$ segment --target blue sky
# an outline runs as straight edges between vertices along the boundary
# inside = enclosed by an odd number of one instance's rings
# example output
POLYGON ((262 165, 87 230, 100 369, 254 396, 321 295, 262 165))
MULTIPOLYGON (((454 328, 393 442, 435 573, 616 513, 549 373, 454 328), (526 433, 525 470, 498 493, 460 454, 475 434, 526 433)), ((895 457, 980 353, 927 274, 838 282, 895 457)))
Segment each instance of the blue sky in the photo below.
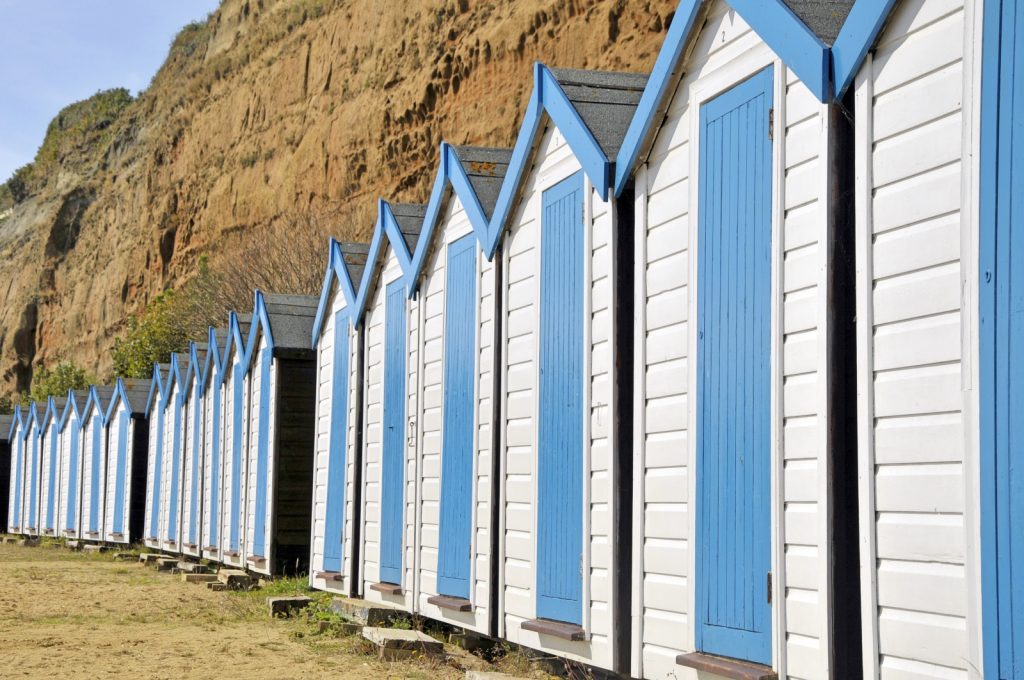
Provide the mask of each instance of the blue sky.
POLYGON ((4 182, 16 168, 32 160, 43 139, 48 122, 66 105, 88 97, 100 90, 121 86, 129 89, 133 95, 146 88, 167 54, 172 37, 187 23, 205 18, 218 4, 218 0, 0 0, 0 183, 4 182))

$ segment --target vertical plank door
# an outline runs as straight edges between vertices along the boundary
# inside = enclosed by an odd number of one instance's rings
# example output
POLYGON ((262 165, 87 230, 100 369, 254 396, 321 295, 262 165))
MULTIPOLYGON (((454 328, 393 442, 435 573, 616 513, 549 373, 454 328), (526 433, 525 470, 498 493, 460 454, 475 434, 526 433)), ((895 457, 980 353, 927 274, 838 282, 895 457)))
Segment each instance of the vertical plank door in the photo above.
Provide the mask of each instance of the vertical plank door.
POLYGON ((406 309, 404 281, 400 279, 387 285, 385 307, 385 364, 384 368, 383 443, 381 474, 380 580, 386 583, 401 584, 404 485, 405 415, 406 345, 406 309))
POLYGON ((583 329, 584 264, 583 175, 579 172, 545 191, 542 198, 539 349, 539 404, 537 466, 537 617, 580 624, 582 620, 582 584, 581 565, 583 538, 582 532, 583 444, 583 329))
POLYGON ((323 566, 324 572, 341 573, 343 561, 342 554, 346 495, 345 491, 347 456, 350 336, 348 315, 340 311, 334 318, 334 339, 331 387, 331 405, 330 414, 327 493, 325 515, 323 566))
POLYGON ((472 492, 474 429, 473 387, 475 370, 476 324, 476 235, 470 234, 449 245, 447 266, 443 380, 444 400, 438 567, 438 593, 446 595, 469 599, 470 554, 472 523, 472 492))
POLYGON ((696 643, 699 651, 766 664, 771 664, 771 606, 768 601, 771 557, 770 455, 771 267, 771 147, 769 125, 772 102, 772 69, 766 69, 701 106, 700 115, 699 213, 698 237, 697 432, 697 604, 696 643))
POLYGON ((272 395, 270 387, 272 356, 272 350, 269 345, 259 351, 259 371, 260 393, 256 471, 254 532, 253 533, 253 555, 257 557, 267 557, 267 532, 266 527, 268 495, 269 429, 272 395))

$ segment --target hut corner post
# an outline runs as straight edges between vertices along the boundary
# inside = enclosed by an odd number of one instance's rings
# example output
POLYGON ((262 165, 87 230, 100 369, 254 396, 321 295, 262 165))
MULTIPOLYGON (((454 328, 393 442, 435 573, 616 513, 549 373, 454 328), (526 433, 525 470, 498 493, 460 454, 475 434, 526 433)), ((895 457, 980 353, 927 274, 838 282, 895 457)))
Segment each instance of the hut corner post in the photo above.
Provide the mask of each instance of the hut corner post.
POLYGON ((494 270, 494 323, 492 344, 494 351, 492 377, 491 453, 490 480, 490 503, 489 532, 490 540, 488 582, 488 605, 490 614, 488 624, 488 635, 493 638, 499 638, 499 619, 500 595, 498 585, 500 581, 500 561, 502 534, 498 529, 501 525, 502 499, 501 459, 503 454, 502 443, 502 391, 504 387, 501 380, 502 374, 503 348, 502 344, 503 330, 503 255, 500 251, 491 259, 494 270))
POLYGON ((857 434, 857 390, 855 214, 854 102, 851 89, 842 99, 828 106, 829 152, 828 167, 830 207, 827 226, 828 308, 828 437, 827 470, 829 505, 829 551, 831 555, 828 575, 831 606, 828 612, 828 626, 830 633, 829 666, 839 680, 861 680, 863 676, 861 660, 861 623, 859 558, 857 434))
POLYGON ((613 641, 615 671, 629 676, 631 661, 631 637, 632 627, 629 617, 632 607, 633 475, 633 452, 634 322, 635 187, 632 178, 618 197, 614 199, 613 230, 616 254, 613 269, 615 291, 614 298, 613 327, 615 350, 613 379, 615 406, 615 472, 617 501, 614 506, 613 531, 615 538, 614 564, 618 565, 612 586, 613 611, 618 612, 613 641))
POLYGON ((364 413, 363 409, 365 372, 364 363, 365 343, 367 334, 361 320, 357 325, 354 317, 350 322, 357 338, 357 347, 354 362, 356 366, 355 412, 354 459, 353 463, 352 500, 353 513, 351 537, 351 553, 349 557, 350 573, 347 595, 352 598, 359 598, 363 597, 361 566, 360 562, 362 537, 362 496, 364 425, 364 413))

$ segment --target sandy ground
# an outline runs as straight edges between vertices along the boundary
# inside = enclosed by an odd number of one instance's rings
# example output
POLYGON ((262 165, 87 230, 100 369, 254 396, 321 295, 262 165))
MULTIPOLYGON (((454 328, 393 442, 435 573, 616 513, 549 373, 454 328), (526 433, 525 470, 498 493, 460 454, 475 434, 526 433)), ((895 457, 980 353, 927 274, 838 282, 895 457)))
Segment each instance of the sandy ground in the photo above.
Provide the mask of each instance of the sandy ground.
POLYGON ((487 669, 483 661, 458 649, 444 661, 424 660, 393 662, 379 661, 358 637, 337 638, 314 634, 311 624, 298 620, 271 620, 266 612, 265 596, 257 594, 216 593, 136 563, 116 562, 109 556, 72 553, 62 548, 44 546, 32 548, 1 544, 0 557, 0 677, 7 678, 194 678, 343 678, 384 680, 390 678, 463 678, 465 668, 487 669))

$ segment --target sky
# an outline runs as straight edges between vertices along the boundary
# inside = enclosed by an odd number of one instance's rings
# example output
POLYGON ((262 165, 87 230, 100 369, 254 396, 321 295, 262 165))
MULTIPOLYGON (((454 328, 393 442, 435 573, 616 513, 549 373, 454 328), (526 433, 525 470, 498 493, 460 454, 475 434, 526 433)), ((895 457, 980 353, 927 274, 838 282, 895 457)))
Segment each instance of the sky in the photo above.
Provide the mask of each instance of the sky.
POLYGON ((101 90, 124 86, 134 95, 146 88, 167 55, 172 38, 189 22, 203 19, 219 5, 218 0, 0 0, 0 184, 19 167, 33 160, 53 117, 68 104, 87 98, 101 90))

